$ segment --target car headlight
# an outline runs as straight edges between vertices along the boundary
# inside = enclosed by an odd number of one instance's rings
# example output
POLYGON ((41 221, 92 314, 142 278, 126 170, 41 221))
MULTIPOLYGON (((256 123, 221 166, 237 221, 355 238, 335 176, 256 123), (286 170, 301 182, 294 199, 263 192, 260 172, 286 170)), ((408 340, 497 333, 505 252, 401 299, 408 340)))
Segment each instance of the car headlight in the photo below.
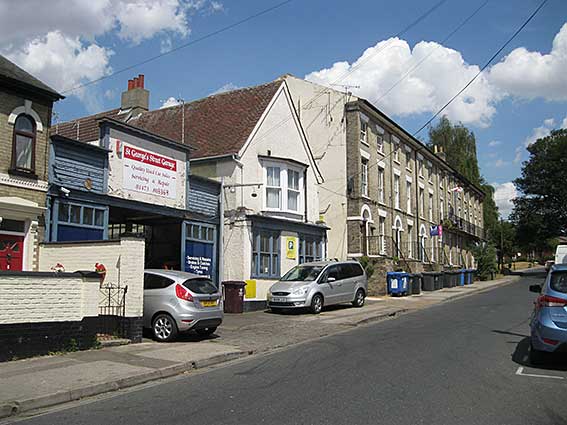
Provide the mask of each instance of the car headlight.
POLYGON ((292 295, 298 296, 305 295, 308 291, 309 286, 305 286, 296 289, 292 291, 292 295))

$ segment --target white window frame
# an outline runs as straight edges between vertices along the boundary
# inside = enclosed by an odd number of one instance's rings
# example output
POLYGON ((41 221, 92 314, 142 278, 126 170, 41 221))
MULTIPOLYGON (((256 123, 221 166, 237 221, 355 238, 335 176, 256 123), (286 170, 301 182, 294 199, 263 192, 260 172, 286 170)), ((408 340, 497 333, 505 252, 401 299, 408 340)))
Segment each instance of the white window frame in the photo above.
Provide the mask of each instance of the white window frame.
POLYGON ((304 181, 304 173, 305 169, 301 167, 289 164, 284 161, 262 161, 263 179, 265 188, 263 192, 263 211, 280 212, 288 213, 303 217, 304 213, 303 208, 305 200, 304 181), (276 188, 276 186, 268 186, 268 167, 280 168, 280 208, 267 207, 267 192, 269 188, 276 188), (299 190, 291 189, 288 186, 288 170, 294 171, 299 173, 299 181, 298 179, 299 190), (297 210, 288 209, 288 192, 299 192, 299 196, 297 204, 297 210))
POLYGON ((394 208, 399 210, 400 208, 400 176, 398 175, 394 175, 394 208))
POLYGON ((419 157, 418 158, 417 160, 418 164, 418 176, 421 178, 423 178, 423 158, 419 157))
POLYGON ((365 197, 368 197, 368 163, 369 163, 368 159, 367 159, 363 157, 361 159, 361 170, 362 168, 361 177, 361 195, 365 197))
POLYGON ((360 142, 366 145, 368 145, 368 122, 365 121, 361 119, 360 122, 360 142))
POLYGON ((406 156, 406 170, 409 170, 407 171, 412 172, 411 159, 412 161, 411 154, 412 154, 411 149, 406 148, 405 154, 406 156))
POLYGON ((412 198, 412 182, 408 180, 406 180, 406 204, 407 214, 411 215, 412 213, 412 204, 411 200, 412 198))
POLYGON ((384 203, 384 199, 385 187, 384 188, 385 182, 385 169, 379 165, 378 168, 378 200, 380 203, 384 203))
POLYGON ((408 223, 407 239, 408 245, 408 257, 409 259, 413 259, 413 250, 412 243, 413 243, 412 239, 413 225, 409 225, 408 223))
POLYGON ((385 229, 386 217, 380 216, 379 217, 379 239, 380 255, 385 255, 386 253, 386 245, 385 241, 386 241, 385 229))
POLYGON ((424 197, 425 192, 424 188, 420 187, 419 188, 419 193, 418 191, 419 197, 419 204, 420 202, 419 209, 419 216, 422 218, 424 218, 424 213, 425 209, 424 207, 425 199, 425 195, 424 197))
POLYGON ((383 155, 384 153, 384 136, 381 134, 377 134, 377 152, 383 155))
POLYGON ((432 222, 433 222, 433 199, 434 201, 433 194, 431 193, 429 193, 428 200, 428 209, 429 221, 432 222))

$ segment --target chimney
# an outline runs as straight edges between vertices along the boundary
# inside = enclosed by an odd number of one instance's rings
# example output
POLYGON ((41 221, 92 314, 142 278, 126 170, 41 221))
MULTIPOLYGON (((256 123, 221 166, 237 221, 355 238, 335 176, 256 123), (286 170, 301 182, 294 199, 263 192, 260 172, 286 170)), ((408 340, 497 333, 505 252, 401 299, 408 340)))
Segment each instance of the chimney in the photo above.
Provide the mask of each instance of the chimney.
POLYGON ((128 89, 122 93, 121 102, 121 109, 126 110, 131 109, 132 115, 133 117, 143 112, 148 111, 149 107, 149 91, 144 88, 144 75, 139 73, 138 77, 128 80, 128 89))
POLYGON ((436 155, 437 156, 444 161, 446 161, 446 155, 444 151, 443 152, 443 147, 439 145, 434 145, 434 152, 436 155))

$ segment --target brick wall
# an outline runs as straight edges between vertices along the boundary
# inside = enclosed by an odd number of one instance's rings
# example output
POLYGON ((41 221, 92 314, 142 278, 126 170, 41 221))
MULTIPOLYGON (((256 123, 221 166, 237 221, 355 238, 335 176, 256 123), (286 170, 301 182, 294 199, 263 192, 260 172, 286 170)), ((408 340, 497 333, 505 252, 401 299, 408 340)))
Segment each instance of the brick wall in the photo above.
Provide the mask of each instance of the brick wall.
POLYGON ((40 271, 49 271, 55 264, 60 263, 64 266, 66 271, 87 270, 94 271, 95 263, 103 263, 107 270, 105 283, 119 283, 121 287, 128 286, 126 298, 126 317, 141 317, 143 313, 143 280, 145 243, 143 239, 132 237, 125 237, 118 241, 99 241, 59 243, 44 243, 40 245, 39 262, 40 271))
POLYGON ((0 324, 79 321, 86 317, 98 315, 98 301, 99 285, 96 279, 80 277, 80 275, 65 273, 61 274, 51 273, 11 273, 5 272, 0 275, 0 324))

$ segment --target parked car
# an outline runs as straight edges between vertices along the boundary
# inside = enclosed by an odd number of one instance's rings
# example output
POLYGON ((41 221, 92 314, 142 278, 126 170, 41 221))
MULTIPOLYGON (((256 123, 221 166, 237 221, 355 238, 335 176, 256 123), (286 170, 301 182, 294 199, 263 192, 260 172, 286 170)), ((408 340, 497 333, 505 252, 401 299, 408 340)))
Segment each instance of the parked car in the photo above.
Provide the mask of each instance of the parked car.
POLYGON ((555 263, 555 261, 553 260, 547 260, 545 263, 545 271, 548 272, 555 263))
POLYGON ((361 265, 355 261, 346 261, 342 262, 332 261, 322 261, 302 264, 291 269, 276 283, 270 288, 267 295, 268 307, 273 310, 308 308, 315 314, 320 313, 324 305, 330 305, 350 302, 356 307, 363 307, 367 291, 367 276, 361 265))
POLYGON ((539 296, 534 303, 534 309, 530 324, 531 331, 530 360, 533 364, 541 363, 544 359, 546 352, 552 352, 567 349, 567 264, 560 265, 556 264, 551 267, 543 285, 530 285, 530 291, 539 293, 539 296))
POLYGON ((223 321, 223 310, 221 293, 209 278, 180 271, 151 269, 144 272, 143 321, 144 328, 150 328, 155 339, 161 342, 168 342, 174 340, 179 333, 194 330, 200 335, 212 335, 223 321))
POLYGON ((567 245, 559 245, 556 247, 555 260, 554 258, 555 264, 567 264, 567 245))

